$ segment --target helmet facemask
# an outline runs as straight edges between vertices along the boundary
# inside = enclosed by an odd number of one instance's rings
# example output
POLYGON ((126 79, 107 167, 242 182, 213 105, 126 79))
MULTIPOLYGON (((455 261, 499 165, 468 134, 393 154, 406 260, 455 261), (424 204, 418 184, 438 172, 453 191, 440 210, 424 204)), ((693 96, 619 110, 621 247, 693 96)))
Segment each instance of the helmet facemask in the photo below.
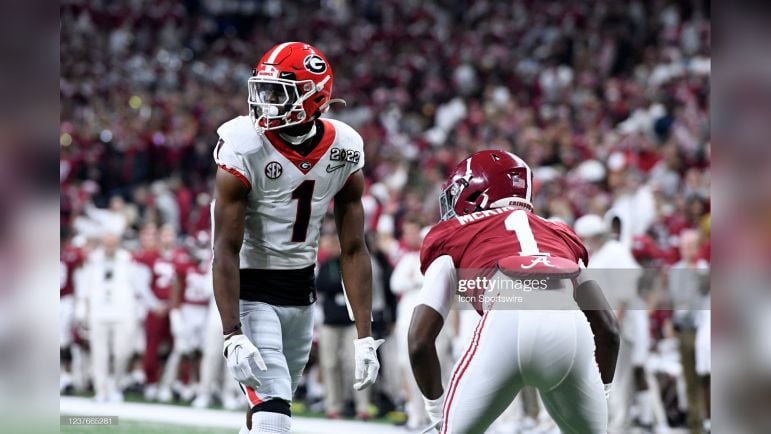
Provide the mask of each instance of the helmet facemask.
POLYGON ((527 191, 527 184, 525 180, 527 175, 527 168, 516 168, 502 175, 496 175, 498 184, 480 185, 473 181, 474 177, 467 173, 462 176, 456 176, 452 182, 442 191, 439 198, 440 206, 441 220, 447 220, 454 217, 495 208, 508 207, 516 207, 532 211, 533 207, 530 201, 529 192, 521 196, 512 191, 513 195, 500 197, 501 193, 494 190, 503 183, 509 182, 520 190, 527 191), (468 188, 473 188, 469 192, 463 193, 468 188))
POLYGON ((248 83, 248 100, 250 117, 257 131, 261 133, 265 131, 275 130, 307 122, 313 116, 305 112, 304 102, 324 87, 329 76, 317 84, 310 80, 299 81, 265 76, 256 75, 249 78, 248 83))
POLYGON ((468 185, 465 179, 461 178, 454 182, 442 191, 439 198, 440 206, 440 219, 444 221, 456 216, 455 207, 461 192, 468 185))

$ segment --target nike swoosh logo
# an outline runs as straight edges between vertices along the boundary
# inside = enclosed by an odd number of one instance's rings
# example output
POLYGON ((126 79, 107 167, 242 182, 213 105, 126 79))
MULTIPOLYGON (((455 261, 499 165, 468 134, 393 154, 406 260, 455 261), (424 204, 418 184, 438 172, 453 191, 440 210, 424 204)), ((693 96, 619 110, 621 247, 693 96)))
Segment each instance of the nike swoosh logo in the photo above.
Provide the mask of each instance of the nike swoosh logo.
POLYGON ((345 166, 345 164, 341 164, 336 166, 329 165, 326 167, 326 171, 327 173, 331 173, 345 166))

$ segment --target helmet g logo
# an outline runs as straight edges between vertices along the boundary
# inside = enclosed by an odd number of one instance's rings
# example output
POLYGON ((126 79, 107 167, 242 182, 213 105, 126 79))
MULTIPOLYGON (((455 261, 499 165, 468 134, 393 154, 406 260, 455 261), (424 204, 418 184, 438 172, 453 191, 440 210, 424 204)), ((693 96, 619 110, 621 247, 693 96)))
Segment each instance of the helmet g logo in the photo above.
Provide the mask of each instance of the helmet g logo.
POLYGON ((317 74, 322 74, 327 70, 327 66, 324 60, 320 56, 313 54, 306 56, 303 63, 306 69, 312 73, 317 74))

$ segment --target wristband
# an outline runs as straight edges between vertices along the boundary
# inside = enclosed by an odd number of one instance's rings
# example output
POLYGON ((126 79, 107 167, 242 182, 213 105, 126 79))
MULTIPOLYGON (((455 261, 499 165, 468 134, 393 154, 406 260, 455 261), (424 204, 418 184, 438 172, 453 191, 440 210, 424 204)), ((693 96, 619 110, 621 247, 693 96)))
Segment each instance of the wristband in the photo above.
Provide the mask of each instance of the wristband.
POLYGON ((240 322, 234 326, 230 329, 226 331, 223 331, 223 335, 227 338, 236 333, 241 332, 241 326, 240 322))

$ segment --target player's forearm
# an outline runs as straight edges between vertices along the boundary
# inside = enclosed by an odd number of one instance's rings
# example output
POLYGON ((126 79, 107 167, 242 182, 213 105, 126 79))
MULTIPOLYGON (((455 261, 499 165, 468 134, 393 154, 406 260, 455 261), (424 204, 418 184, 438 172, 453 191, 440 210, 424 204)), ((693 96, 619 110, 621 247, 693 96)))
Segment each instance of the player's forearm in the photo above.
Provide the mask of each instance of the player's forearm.
POLYGON ((424 397, 434 400, 440 397, 443 393, 440 364, 435 345, 436 339, 443 326, 444 320, 440 313, 433 308, 424 304, 420 304, 414 308, 408 333, 408 346, 410 361, 415 379, 424 397))
POLYGON ((423 396, 429 399, 437 399, 443 392, 440 364, 436 350, 435 342, 424 339, 420 339, 410 336, 408 342, 410 362, 416 382, 423 396))
POLYGON ((223 330, 226 334, 240 324, 239 307, 240 281, 238 256, 234 254, 215 253, 213 263, 213 281, 215 301, 221 318, 223 330))
POLYGON ((370 257, 365 245, 362 245, 341 254, 341 263, 343 278, 347 294, 355 320, 358 338, 363 338, 371 335, 372 278, 370 257))
POLYGON ((614 377, 620 342, 618 322, 614 313, 597 282, 593 280, 587 280, 578 285, 575 292, 575 298, 578 305, 586 317, 593 332, 596 350, 595 355, 602 379, 605 384, 610 384, 614 377))
POLYGON ((609 310, 592 310, 590 311, 584 311, 592 329, 594 335, 595 347, 595 358, 598 365, 603 383, 608 384, 612 383, 615 373, 620 343, 620 337, 617 328, 611 324, 615 323, 613 316, 613 312, 609 310))
POLYGON ((248 190, 237 177, 219 167, 216 178, 215 199, 212 205, 213 223, 213 282, 215 299, 221 319, 224 333, 229 334, 240 324, 239 307, 240 283, 240 263, 239 254, 243 242, 244 232, 246 201, 248 190))

